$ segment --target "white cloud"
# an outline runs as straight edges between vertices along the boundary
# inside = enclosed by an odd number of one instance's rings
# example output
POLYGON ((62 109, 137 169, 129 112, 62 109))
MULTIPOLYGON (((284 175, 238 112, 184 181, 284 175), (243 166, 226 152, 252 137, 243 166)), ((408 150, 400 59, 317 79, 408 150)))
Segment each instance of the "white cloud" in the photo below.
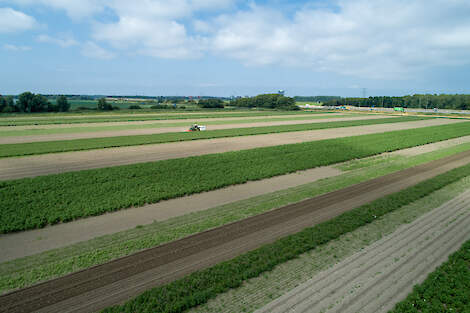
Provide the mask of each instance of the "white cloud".
POLYGON ((21 46, 10 44, 4 44, 3 47, 4 50, 13 51, 28 51, 32 49, 31 47, 27 46, 21 46))
POLYGON ((110 52, 96 44, 96 43, 89 41, 82 46, 81 52, 84 56, 97 59, 101 59, 105 60, 114 58, 115 57, 114 53, 110 52))
POLYGON ((11 0, 9 2, 25 6, 39 5, 46 6, 59 10, 64 10, 68 16, 74 19, 79 19, 87 17, 90 17, 104 9, 105 0, 11 0))
POLYGON ((11 8, 0 8, 0 33, 9 33, 23 31, 31 29, 36 26, 36 22, 34 18, 23 13, 15 10, 11 8))
POLYGON ((48 43, 58 45, 64 48, 73 46, 79 44, 76 40, 69 36, 64 36, 61 38, 55 38, 48 35, 43 34, 38 36, 37 35, 36 40, 39 42, 44 43, 48 43))
POLYGON ((470 56, 467 52, 470 45, 470 2, 461 0, 446 1, 442 0, 415 1, 395 0, 379 0, 375 1, 359 0, 349 1, 343 0, 338 2, 338 10, 316 9, 305 8, 297 11, 292 19, 288 19, 279 12, 253 5, 249 10, 218 18, 213 26, 217 31, 212 41, 213 49, 221 54, 236 58, 244 63, 257 65, 270 64, 296 65, 323 71, 329 71, 368 77, 394 78, 437 65, 457 65, 470 63, 470 56))

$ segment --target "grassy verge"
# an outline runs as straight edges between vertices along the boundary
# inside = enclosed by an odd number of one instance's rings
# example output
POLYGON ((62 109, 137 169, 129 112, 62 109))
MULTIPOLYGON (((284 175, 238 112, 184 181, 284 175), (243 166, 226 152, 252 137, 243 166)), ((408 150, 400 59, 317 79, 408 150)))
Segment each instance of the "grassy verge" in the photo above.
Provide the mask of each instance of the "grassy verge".
MULTIPOLYGON (((216 227, 220 226, 296 202, 394 172, 400 170, 458 153, 470 149, 470 143, 458 146, 411 157, 400 157, 382 156, 350 161, 345 164, 364 162, 363 166, 350 170, 338 176, 264 195, 216 207, 200 212, 193 213, 110 235, 104 236, 62 248, 54 250, 0 264, 0 293, 10 290, 31 285, 40 281, 50 279, 106 262, 126 255, 216 227), (381 162, 369 162, 372 160, 381 162)), ((454 192, 467 185, 463 185, 453 189, 454 192)))
POLYGON ((220 111, 218 113, 210 112, 205 112, 190 114, 186 114, 182 113, 178 114, 165 113, 157 114, 158 112, 148 114, 147 116, 142 114, 136 115, 124 115, 116 113, 103 113, 111 116, 104 117, 99 114, 87 114, 82 117, 72 118, 66 115, 60 116, 45 116, 41 118, 37 118, 33 115, 17 118, 10 118, 8 117, 0 118, 0 126, 11 126, 34 125, 63 124, 110 122, 135 121, 160 120, 177 119, 188 119, 211 118, 236 117, 262 116, 283 115, 314 114, 334 113, 336 112, 326 112, 322 111, 318 112, 296 111, 258 111, 254 112, 248 111, 229 112, 225 113, 220 111))
POLYGON ((427 278, 423 283, 416 286, 406 299, 396 305, 396 307, 390 313, 416 313, 420 312, 425 313, 452 312, 470 312, 470 241, 466 241, 459 250, 450 256, 448 261, 439 267, 432 273, 427 278))
POLYGON ((185 158, 83 171, 0 182, 0 232, 4 233, 42 227, 46 225, 69 221, 77 218, 102 214, 107 212, 158 201, 216 189, 253 180, 257 180, 320 166, 328 165, 396 150, 458 137, 470 134, 469 123, 459 123, 446 125, 368 135, 340 138, 296 144, 270 147, 185 158))
MULTIPOLYGON (((123 125, 109 126, 110 125, 100 126, 93 126, 89 125, 83 126, 74 126, 62 127, 65 125, 55 128, 43 128, 17 129, 5 130, 0 133, 0 137, 25 136, 61 134, 82 133, 108 131, 133 130, 140 129, 176 127, 190 127, 190 121, 178 122, 169 120, 164 122, 137 124, 132 123, 123 125)), ((199 123, 197 119, 193 120, 191 122, 207 125, 220 125, 241 124, 265 122, 295 121, 302 120, 316 120, 336 118, 357 117, 365 116, 368 114, 343 114, 341 115, 321 115, 299 116, 280 116, 252 119, 248 118, 238 119, 224 119, 212 121, 206 121, 199 123)))
POLYGON ((38 142, 0 145, 0 157, 8 157, 26 155, 45 154, 50 153, 85 150, 138 145, 154 144, 183 141, 242 136, 287 132, 314 130, 333 128, 347 127, 380 124, 415 121, 423 119, 414 117, 399 117, 397 118, 389 118, 368 120, 344 121, 321 123, 287 125, 255 127, 216 130, 200 132, 174 132, 148 135, 124 136, 84 139, 54 141, 38 142))
POLYGON ((192 309, 187 313, 213 313, 252 312, 263 307, 275 299, 283 295, 312 278, 322 271, 327 269, 384 237, 393 233, 404 224, 410 223, 436 208, 451 200, 470 188, 470 177, 466 177, 408 205, 402 207, 377 219, 370 223, 340 237, 303 254, 298 257, 277 266, 271 271, 252 279, 247 280, 238 288, 232 289, 201 305, 192 309))
POLYGON ((172 283, 155 288, 144 293, 123 305, 113 307, 103 310, 103 312, 180 312, 201 304, 230 289, 239 287, 245 280, 256 277, 278 265, 297 257, 302 254, 358 228, 372 222, 377 218, 424 197, 450 184, 470 175, 470 164, 435 177, 404 190, 382 198, 342 214, 335 218, 269 244, 207 269, 196 272, 172 283))

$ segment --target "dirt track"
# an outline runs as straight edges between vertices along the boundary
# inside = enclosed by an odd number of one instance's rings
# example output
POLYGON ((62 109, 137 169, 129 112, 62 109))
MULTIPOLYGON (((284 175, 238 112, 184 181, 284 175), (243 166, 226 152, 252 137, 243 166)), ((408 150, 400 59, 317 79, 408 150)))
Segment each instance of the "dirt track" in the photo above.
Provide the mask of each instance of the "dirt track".
POLYGON ((360 205, 410 186, 456 167, 470 163, 470 151, 459 154, 385 176, 294 204, 218 228, 204 232, 95 267, 9 294, 0 297, 0 312, 93 312, 110 305, 123 302, 152 287, 172 281, 197 270, 208 267, 275 240, 331 218, 360 205))
POLYGON ((152 145, 134 146, 96 150, 72 152, 13 158, 0 158, 0 180, 5 180, 83 170, 169 159, 247 149, 319 140, 400 130, 462 122, 461 120, 441 119, 428 120, 387 124, 382 124, 310 131, 292 132, 262 135, 224 138, 191 141, 152 145))
POLYGON ((464 242, 470 238, 470 190, 458 197, 439 207, 409 224, 402 226, 393 233, 331 268, 323 272, 257 311, 255 313, 308 312, 361 312, 366 313, 387 312, 391 309, 409 293, 414 285, 423 281, 429 273, 446 260, 449 255, 457 250, 464 242))
MULTIPOLYGON (((173 127, 144 128, 142 129, 116 130, 112 130, 92 132, 70 133, 39 135, 17 136, 0 137, 0 144, 9 144, 20 143, 37 142, 80 139, 99 138, 122 136, 130 136, 141 135, 158 134, 172 132, 183 132, 187 130, 190 124, 189 122, 185 126, 173 127)), ((371 116, 362 116, 342 118, 311 119, 283 121, 258 122, 231 124, 212 125, 208 126, 208 130, 232 129, 237 128, 262 127, 265 126, 288 125, 303 124, 320 123, 344 121, 359 120, 366 120, 387 118, 391 118, 394 116, 384 116, 375 115, 371 116)))

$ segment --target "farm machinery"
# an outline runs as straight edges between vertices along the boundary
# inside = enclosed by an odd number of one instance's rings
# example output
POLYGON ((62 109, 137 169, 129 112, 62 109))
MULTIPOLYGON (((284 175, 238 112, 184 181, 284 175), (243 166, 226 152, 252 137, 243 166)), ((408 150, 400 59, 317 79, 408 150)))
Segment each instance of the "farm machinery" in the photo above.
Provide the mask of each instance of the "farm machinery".
POLYGON ((190 132, 199 131, 204 131, 206 130, 206 126, 195 124, 191 125, 191 126, 188 131, 190 132))

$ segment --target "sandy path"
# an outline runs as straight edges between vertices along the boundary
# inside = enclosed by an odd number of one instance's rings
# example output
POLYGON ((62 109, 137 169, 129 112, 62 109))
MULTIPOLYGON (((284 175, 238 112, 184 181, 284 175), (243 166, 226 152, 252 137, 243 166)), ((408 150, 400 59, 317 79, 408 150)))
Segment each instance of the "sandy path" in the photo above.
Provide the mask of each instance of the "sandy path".
POLYGON ((152 287, 167 283, 193 272, 232 258, 242 253, 253 249, 287 235, 295 233, 305 228, 330 219, 344 212, 437 175, 470 162, 470 152, 466 152, 378 178, 268 212, 150 249, 69 275, 4 295, 0 297, 0 312, 94 312, 111 305, 125 301, 152 287))
MULTIPOLYGON (((107 122, 93 123, 58 124, 35 125, 13 126, 0 126, 0 131, 28 130, 43 129, 56 129, 88 127, 126 126, 129 125, 142 125, 184 123, 189 125, 193 122, 191 120, 173 119, 174 120, 169 119, 167 120, 158 120, 136 121, 107 122)), ((247 120, 272 119, 300 118, 302 117, 314 119, 317 117, 322 117, 329 116, 333 117, 343 115, 348 115, 355 116, 359 113, 327 113, 323 114, 309 114, 287 115, 252 116, 242 117, 231 117, 219 118, 221 117, 196 119, 194 122, 203 123, 203 122, 222 121, 247 120)), ((381 116, 386 117, 391 115, 378 115, 381 116)))
POLYGON ((212 191, 169 200, 146 206, 119 211, 107 214, 52 226, 41 229, 10 234, 0 235, 0 262, 3 262, 57 248, 63 247, 78 242, 92 239, 96 237, 114 233, 134 228, 139 225, 145 225, 157 221, 162 221, 170 218, 253 197, 260 195, 310 183, 320 179, 340 175, 341 171, 332 167, 322 167, 309 170, 234 186, 212 191))
POLYGON ((425 153, 436 151, 442 149, 448 148, 462 144, 469 143, 470 141, 470 136, 463 136, 465 137, 460 137, 444 141, 434 143, 426 145, 414 147, 409 149, 399 150, 391 153, 394 154, 406 156, 413 156, 425 153))
MULTIPOLYGON (((40 135, 14 136, 0 137, 0 144, 6 144, 49 141, 66 140, 109 137, 157 134, 172 132, 183 132, 187 130, 191 123, 187 123, 185 126, 148 128, 138 129, 114 130, 91 132, 54 134, 40 135)), ((213 125, 207 126, 208 130, 243 128, 282 125, 309 124, 312 123, 320 123, 357 120, 366 120, 387 118, 391 118, 392 116, 385 117, 381 116, 354 116, 346 118, 309 119, 303 120, 277 121, 230 124, 213 125)))
POLYGON ((442 263, 466 241, 470 238, 470 190, 456 198, 426 214, 409 224, 402 226, 393 233, 318 275, 262 308, 256 313, 307 312, 362 312, 366 313, 387 312, 398 302, 405 298, 415 284, 421 283, 429 273, 442 263))
POLYGON ((223 152, 304 142, 318 140, 369 134, 431 126, 464 122, 460 120, 442 119, 372 125, 310 131, 292 132, 252 136, 234 137, 151 145, 135 146, 63 153, 14 158, 6 158, 0 159, 0 180, 4 180, 60 173, 65 172, 146 162, 223 152))

